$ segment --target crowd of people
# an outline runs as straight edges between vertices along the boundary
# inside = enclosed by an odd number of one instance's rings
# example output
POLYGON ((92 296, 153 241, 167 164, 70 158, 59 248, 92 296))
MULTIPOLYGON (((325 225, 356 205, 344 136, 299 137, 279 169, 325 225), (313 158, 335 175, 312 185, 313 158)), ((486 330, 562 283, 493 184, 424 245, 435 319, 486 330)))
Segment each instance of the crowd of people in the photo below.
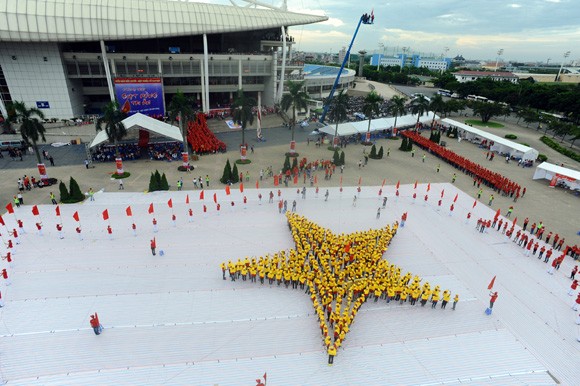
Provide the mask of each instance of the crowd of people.
POLYGON ((209 130, 205 116, 202 114, 198 114, 195 120, 189 122, 187 138, 192 150, 197 154, 210 154, 218 152, 226 152, 226 147, 225 143, 218 139, 216 137, 211 130, 209 130))
MULTIPOLYGON (((441 300, 441 308, 445 309, 451 298, 450 290, 441 291, 439 285, 432 288, 428 281, 421 285, 421 278, 414 276, 409 272, 403 274, 400 268, 390 263, 382 258, 398 228, 398 222, 380 229, 337 235, 297 214, 287 211, 288 224, 297 248, 257 258, 247 258, 221 263, 222 279, 247 281, 280 286, 290 287, 303 290, 310 295, 318 320, 324 344, 329 354, 329 364, 331 364, 338 348, 342 345, 360 307, 369 299, 386 303, 395 302, 414 305, 418 302, 424 307, 429 301, 434 309, 441 300)), ((460 298, 455 294, 453 309, 460 298)))

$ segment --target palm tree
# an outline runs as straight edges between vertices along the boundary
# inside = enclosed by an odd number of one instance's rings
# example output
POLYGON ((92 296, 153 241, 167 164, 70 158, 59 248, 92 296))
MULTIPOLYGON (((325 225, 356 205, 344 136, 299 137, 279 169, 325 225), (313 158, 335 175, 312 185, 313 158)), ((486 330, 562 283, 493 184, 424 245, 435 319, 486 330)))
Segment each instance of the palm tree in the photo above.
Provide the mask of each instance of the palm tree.
MULTIPOLYGON (((342 89, 338 95, 332 99, 332 109, 329 114, 331 120, 335 121, 336 125, 335 133, 334 137, 336 138, 338 135, 338 127, 339 123, 345 121, 347 118, 349 100, 349 96, 345 93, 345 89, 342 89)), ((339 145, 336 141, 334 144, 335 149, 339 145)))
POLYGON ((435 117, 437 112, 441 113, 445 110, 446 104, 447 103, 443 100, 441 95, 437 94, 433 96, 429 104, 429 108, 433 113, 433 117, 431 125, 431 129, 433 129, 435 120, 435 117))
POLYGON ((407 98, 396 95, 390 99, 391 104, 388 109, 389 113, 390 113, 395 117, 394 128, 396 128, 398 115, 399 116, 401 116, 406 113, 406 108, 405 104, 407 98))
POLYGON ((250 97, 245 96, 243 90, 239 88, 237 96, 234 101, 232 105, 232 113, 233 119, 235 123, 241 126, 242 130, 242 147, 245 143, 245 130, 248 123, 253 125, 254 117, 252 109, 256 104, 255 99, 250 97))
POLYGON ((370 127, 373 115, 378 115, 380 112, 380 106, 384 100, 383 97, 378 94, 373 90, 366 96, 364 100, 363 111, 364 114, 369 117, 368 127, 367 132, 367 138, 365 139, 365 143, 371 143, 367 142, 370 138, 370 127))
POLYGON ((291 140, 294 141, 294 127, 296 123, 296 109, 301 110, 307 108, 307 103, 310 98, 308 94, 304 90, 303 92, 304 81, 299 82, 290 81, 289 80, 287 84, 289 93, 284 94, 280 102, 280 105, 283 110, 286 111, 291 107, 293 112, 291 126, 291 140))
POLYGON ((414 98, 411 102, 411 110, 413 114, 417 114, 417 115, 416 129, 418 125, 420 118, 424 113, 428 111, 429 107, 429 101, 422 95, 417 96, 419 97, 414 98))
POLYGON ((121 111, 119 107, 119 103, 115 101, 108 102, 103 109, 103 115, 96 120, 96 131, 98 132, 104 129, 107 135, 109 142, 115 146, 115 154, 116 158, 120 158, 120 154, 118 148, 118 142, 122 140, 127 135, 127 131, 122 121, 126 118, 126 114, 121 111))
POLYGON ((183 136, 183 151, 189 155, 189 148, 187 138, 189 120, 194 116, 195 112, 193 106, 195 103, 192 98, 185 96, 179 89, 173 97, 169 106, 169 117, 172 122, 179 121, 180 130, 183 136), (186 127, 184 132, 184 125, 186 127), (183 121, 185 121, 185 125, 183 121))
POLYGON ((31 143, 37 159, 37 164, 42 164, 39 151, 38 150, 37 143, 40 139, 44 142, 46 142, 45 133, 45 128, 40 120, 45 118, 43 112, 37 108, 27 108, 24 102, 14 102, 8 107, 9 113, 8 121, 10 125, 15 122, 21 122, 20 130, 23 140, 29 143, 31 143))

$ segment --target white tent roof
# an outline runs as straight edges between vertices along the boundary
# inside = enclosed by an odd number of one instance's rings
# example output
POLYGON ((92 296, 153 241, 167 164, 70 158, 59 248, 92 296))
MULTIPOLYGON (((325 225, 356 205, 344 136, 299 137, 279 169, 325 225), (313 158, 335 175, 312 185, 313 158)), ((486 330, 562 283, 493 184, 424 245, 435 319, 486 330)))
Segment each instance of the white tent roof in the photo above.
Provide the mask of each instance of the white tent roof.
POLYGON ((574 180, 574 186, 580 185, 580 171, 578 171, 556 165, 551 163, 543 162, 542 164, 538 165, 534 174, 533 179, 541 179, 543 178, 548 179, 552 179, 553 176, 558 175, 568 177, 569 181, 574 180))
MULTIPOLYGON (((144 115, 140 113, 136 113, 122 121, 128 131, 132 129, 142 129, 159 134, 177 141, 183 141, 183 137, 179 129, 179 128, 144 115)), ((108 141, 108 137, 105 131, 101 130, 94 138, 90 145, 91 148, 108 141)))
POLYGON ((473 136, 477 136, 494 142, 494 146, 491 150, 497 150, 501 152, 511 149, 510 154, 520 156, 525 160, 529 159, 534 160, 538 157, 539 152, 535 149, 509 140, 482 130, 473 127, 451 119, 445 118, 442 123, 454 126, 469 133, 473 136))
MULTIPOLYGON (((361 133, 365 133, 368 129, 368 120, 362 120, 364 121, 350 122, 343 123, 338 125, 338 136, 346 136, 361 133)), ((370 131, 373 132, 393 128, 395 121, 395 117, 389 118, 380 118, 371 120, 371 126, 370 131)), ((417 121, 417 114, 413 115, 405 115, 397 118, 397 127, 413 126, 417 121)), ((330 135, 335 135, 336 125, 332 124, 319 129, 319 131, 330 135)), ((433 119, 433 112, 428 112, 428 113, 420 117, 419 121, 423 123, 430 123, 433 119)), ((435 115, 436 120, 440 118, 435 115)))

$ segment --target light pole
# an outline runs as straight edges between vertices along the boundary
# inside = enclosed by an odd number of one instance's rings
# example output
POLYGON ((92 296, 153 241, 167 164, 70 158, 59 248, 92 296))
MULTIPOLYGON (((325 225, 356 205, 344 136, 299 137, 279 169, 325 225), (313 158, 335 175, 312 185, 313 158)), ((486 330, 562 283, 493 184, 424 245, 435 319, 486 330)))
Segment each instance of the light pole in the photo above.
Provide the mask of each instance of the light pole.
POLYGON ((403 54, 402 54, 401 58, 401 62, 400 73, 402 73, 404 65, 405 65, 406 59, 406 52, 411 48, 409 47, 402 47, 403 54))
MULTIPOLYGON (((449 47, 444 47, 444 53, 442 53, 442 60, 445 60, 448 52, 449 51, 449 47)), ((442 68, 441 70, 441 74, 448 69, 447 67, 447 63, 449 63, 446 61, 445 69, 442 68)))
POLYGON ((497 72, 498 67, 499 59, 503 53, 504 51, 504 49, 500 49, 497 51, 497 55, 495 67, 495 71, 497 72))
POLYGON ((563 54, 563 59, 558 73, 555 79, 555 83, 556 82, 558 81, 566 58, 568 58, 571 52, 569 51, 568 51, 563 54))
POLYGON ((377 73, 380 69, 380 64, 381 60, 384 55, 385 49, 385 47, 383 43, 379 43, 378 45, 381 50, 382 48, 382 54, 379 53, 378 58, 377 69, 377 73))

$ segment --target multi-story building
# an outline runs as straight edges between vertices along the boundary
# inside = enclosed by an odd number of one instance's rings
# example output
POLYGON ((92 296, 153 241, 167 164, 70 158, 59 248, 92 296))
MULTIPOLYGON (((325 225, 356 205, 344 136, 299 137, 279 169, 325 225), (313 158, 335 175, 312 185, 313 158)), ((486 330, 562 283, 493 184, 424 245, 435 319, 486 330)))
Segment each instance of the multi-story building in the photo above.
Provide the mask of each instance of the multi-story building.
POLYGON ((462 83, 474 81, 481 78, 490 78, 495 81, 508 81, 513 83, 517 83, 519 78, 514 74, 510 72, 494 71, 460 71, 453 74, 458 82, 462 83))
POLYGON ((371 56, 370 65, 377 66, 380 62, 380 66, 396 66, 415 67, 419 68, 424 67, 436 71, 445 71, 451 66, 451 58, 433 58, 423 57, 418 54, 409 55, 402 53, 392 57, 386 56, 383 54, 374 54, 371 56))

